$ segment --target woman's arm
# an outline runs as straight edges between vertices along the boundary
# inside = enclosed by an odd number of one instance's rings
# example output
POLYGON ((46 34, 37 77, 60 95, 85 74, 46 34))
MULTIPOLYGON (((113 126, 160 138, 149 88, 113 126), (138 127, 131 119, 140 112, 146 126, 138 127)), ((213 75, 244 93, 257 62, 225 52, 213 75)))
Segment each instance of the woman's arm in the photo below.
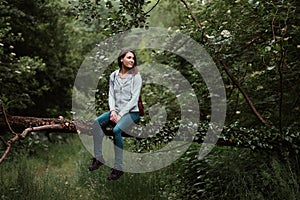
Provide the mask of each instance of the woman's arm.
POLYGON ((117 72, 113 72, 110 76, 109 85, 109 97, 108 99, 109 103, 109 107, 110 111, 115 111, 115 99, 114 84, 114 80, 116 75, 115 73, 117 72))

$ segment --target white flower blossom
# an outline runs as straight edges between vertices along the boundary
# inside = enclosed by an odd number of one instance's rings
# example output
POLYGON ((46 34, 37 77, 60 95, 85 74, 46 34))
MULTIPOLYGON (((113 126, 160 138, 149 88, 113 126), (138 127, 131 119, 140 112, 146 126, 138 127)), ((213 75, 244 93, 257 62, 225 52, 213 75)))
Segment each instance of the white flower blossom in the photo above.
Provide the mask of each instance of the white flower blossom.
POLYGON ((227 38, 231 37, 231 33, 227 30, 223 30, 221 33, 222 36, 226 38, 227 38))
POLYGON ((271 47, 270 46, 266 46, 268 47, 265 47, 266 52, 267 51, 271 51, 271 47))
POLYGON ((215 38, 216 37, 212 35, 212 36, 206 34, 206 37, 209 39, 215 38))

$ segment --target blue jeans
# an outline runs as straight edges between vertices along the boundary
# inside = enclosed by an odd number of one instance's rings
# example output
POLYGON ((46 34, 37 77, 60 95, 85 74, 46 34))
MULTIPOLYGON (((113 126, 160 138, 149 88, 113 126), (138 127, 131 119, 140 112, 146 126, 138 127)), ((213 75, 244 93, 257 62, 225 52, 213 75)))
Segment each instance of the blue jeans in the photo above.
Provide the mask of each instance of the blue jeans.
POLYGON ((101 161, 103 159, 102 150, 102 143, 104 135, 103 129, 109 124, 114 124, 113 133, 114 144, 115 160, 114 168, 121 170, 122 170, 123 152, 123 147, 124 145, 122 136, 122 132, 124 132, 129 129, 136 123, 140 120, 140 118, 139 113, 135 112, 125 114, 118 122, 119 123, 115 124, 114 123, 110 121, 110 112, 106 112, 101 115, 95 119, 93 126, 93 132, 94 150, 95 158, 101 161))

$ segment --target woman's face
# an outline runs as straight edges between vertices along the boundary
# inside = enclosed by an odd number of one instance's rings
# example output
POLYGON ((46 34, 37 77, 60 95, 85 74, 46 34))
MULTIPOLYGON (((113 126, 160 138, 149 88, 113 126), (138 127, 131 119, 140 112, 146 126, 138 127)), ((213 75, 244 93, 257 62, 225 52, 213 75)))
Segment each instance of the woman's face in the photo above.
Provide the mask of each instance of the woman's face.
POLYGON ((125 57, 121 59, 122 64, 123 63, 122 65, 128 68, 133 68, 134 64, 134 54, 130 52, 129 52, 124 56, 125 57))

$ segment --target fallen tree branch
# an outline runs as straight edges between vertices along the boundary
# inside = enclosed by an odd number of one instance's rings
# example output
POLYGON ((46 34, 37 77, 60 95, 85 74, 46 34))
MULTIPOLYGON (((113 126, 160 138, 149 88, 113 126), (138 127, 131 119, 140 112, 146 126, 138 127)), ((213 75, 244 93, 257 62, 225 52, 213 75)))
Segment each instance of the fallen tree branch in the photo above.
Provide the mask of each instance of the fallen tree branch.
POLYGON ((61 124, 65 123, 70 124, 74 124, 75 127, 74 121, 69 119, 65 119, 61 116, 57 118, 41 118, 37 117, 19 116, 15 116, 7 115, 7 117, 6 119, 0 118, 0 130, 12 131, 9 129, 7 129, 8 124, 18 133, 23 132, 23 130, 29 127, 36 127, 46 125, 57 124, 61 124))
MULTIPOLYGON (((7 124, 11 123, 15 125, 19 128, 23 126, 25 127, 22 133, 20 134, 15 134, 12 138, 7 141, 5 141, 3 137, 0 136, 0 139, 5 147, 5 149, 0 159, 0 164, 2 163, 7 156, 11 148, 12 144, 21 139, 24 139, 30 132, 37 131, 43 131, 45 130, 50 131, 63 132, 74 133, 78 133, 79 135, 79 131, 76 126, 74 122, 74 121, 61 118, 63 117, 57 118, 40 118, 30 117, 14 116, 11 116, 7 117, 7 124), (15 120, 17 121, 12 121, 15 120)), ((0 121, 0 128, 4 128, 2 127, 1 126, 1 119, 0 121)), ((3 124, 3 120, 2 118, 2 122, 3 124)))

